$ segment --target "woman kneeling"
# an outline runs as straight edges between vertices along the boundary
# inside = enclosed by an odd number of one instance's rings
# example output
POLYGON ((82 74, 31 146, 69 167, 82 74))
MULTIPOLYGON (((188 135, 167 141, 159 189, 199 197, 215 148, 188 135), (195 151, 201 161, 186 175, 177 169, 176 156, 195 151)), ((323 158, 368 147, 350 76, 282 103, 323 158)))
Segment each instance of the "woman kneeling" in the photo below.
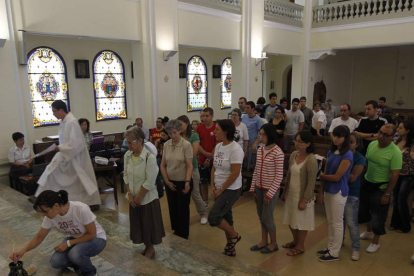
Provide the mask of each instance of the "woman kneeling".
POLYGON ((68 201, 68 193, 63 190, 56 192, 49 190, 45 190, 38 196, 33 208, 45 216, 41 228, 33 239, 21 250, 13 253, 10 257, 15 263, 21 259, 25 253, 34 249, 41 244, 53 227, 56 227, 60 232, 69 235, 63 241, 54 248, 55 252, 52 256, 50 262, 52 267, 58 269, 69 267, 74 269, 77 273, 86 276, 91 276, 96 275, 97 271, 90 258, 99 254, 106 247, 106 235, 101 225, 97 222, 96 217, 91 211, 88 205, 75 201, 68 201))

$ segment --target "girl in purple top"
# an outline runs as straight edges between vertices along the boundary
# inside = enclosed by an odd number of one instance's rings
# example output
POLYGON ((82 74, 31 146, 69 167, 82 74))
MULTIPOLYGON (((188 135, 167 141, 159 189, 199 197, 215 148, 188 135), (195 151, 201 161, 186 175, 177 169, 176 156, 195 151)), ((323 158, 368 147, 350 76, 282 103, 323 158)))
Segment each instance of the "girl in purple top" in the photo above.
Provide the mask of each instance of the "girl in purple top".
POLYGON ((327 163, 325 169, 325 173, 321 173, 320 177, 321 181, 321 185, 319 191, 317 201, 321 206, 325 201, 325 206, 329 228, 329 237, 328 244, 326 248, 317 252, 320 261, 334 261, 339 260, 339 251, 342 245, 343 233, 343 216, 349 190, 348 182, 353 160, 353 154, 350 150, 350 132, 348 127, 344 125, 339 125, 333 131, 333 138, 330 151, 328 152, 327 163))

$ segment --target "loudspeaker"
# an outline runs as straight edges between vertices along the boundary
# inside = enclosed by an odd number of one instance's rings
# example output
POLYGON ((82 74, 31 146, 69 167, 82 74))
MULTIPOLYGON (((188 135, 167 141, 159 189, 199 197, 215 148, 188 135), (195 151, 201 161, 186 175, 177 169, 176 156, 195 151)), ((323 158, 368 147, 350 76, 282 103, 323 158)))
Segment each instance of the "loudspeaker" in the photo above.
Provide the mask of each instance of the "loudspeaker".
POLYGON ((27 65, 27 59, 26 40, 26 31, 22 30, 18 30, 17 32, 18 54, 19 64, 22 65, 27 65))

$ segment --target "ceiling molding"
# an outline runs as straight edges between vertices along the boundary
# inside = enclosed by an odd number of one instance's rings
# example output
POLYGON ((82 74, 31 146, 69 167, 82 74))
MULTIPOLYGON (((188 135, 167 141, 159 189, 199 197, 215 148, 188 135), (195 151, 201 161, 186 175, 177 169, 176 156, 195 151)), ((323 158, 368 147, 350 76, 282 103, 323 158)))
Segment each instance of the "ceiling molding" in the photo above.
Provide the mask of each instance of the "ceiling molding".
POLYGON ((349 24, 333 26, 325 27, 313 28, 311 29, 311 33, 317 33, 335 31, 350 30, 355 29, 366 28, 383 26, 387 25, 391 25, 409 23, 413 23, 414 21, 414 17, 402 17, 404 18, 399 18, 383 20, 373 21, 358 23, 349 24))
POLYGON ((265 20, 264 23, 264 27, 267 27, 281 29, 285 30, 299 33, 303 33, 303 28, 299 27, 297 27, 289 25, 276 22, 270 21, 265 20))
POLYGON ((241 22, 242 18, 242 16, 241 15, 223 11, 218 10, 201 6, 180 2, 178 2, 178 9, 180 10, 202 14, 221 18, 238 22, 241 22))

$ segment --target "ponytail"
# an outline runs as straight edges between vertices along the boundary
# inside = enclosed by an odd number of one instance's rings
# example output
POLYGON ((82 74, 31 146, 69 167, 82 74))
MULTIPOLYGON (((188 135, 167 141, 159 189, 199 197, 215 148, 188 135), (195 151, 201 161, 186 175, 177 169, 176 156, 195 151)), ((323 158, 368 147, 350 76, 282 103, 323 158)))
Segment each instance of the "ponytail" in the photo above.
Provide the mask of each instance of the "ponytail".
POLYGON ((46 190, 39 194, 39 195, 36 200, 35 205, 34 203, 33 208, 37 211, 41 210, 39 206, 45 206, 49 208, 52 208, 56 203, 60 205, 61 206, 66 205, 68 202, 68 195, 67 191, 63 190, 60 190, 57 192, 49 190, 46 190))

